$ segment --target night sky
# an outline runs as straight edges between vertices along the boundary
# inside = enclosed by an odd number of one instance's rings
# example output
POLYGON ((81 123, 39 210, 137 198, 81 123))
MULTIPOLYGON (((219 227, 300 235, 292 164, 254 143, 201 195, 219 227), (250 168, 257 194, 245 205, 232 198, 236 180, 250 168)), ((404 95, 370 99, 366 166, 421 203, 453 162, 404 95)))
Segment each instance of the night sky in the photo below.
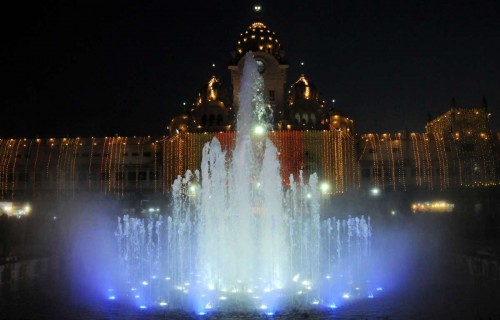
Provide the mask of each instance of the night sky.
POLYGON ((303 71, 317 87, 326 101, 336 100, 335 106, 354 119, 357 132, 398 132, 404 130, 423 131, 429 113, 435 116, 449 109, 451 100, 454 96, 459 107, 479 106, 484 95, 492 115, 492 129, 498 131, 500 126, 500 1, 335 1, 331 0, 283 1, 158 1, 42 1, 34 2, 14 1, 2 6, 1 94, 2 120, 0 134, 2 138, 19 137, 106 136, 118 134, 124 136, 167 135, 166 125, 172 116, 182 111, 182 102, 192 103, 198 92, 214 72, 229 87, 228 60, 239 35, 254 19, 253 6, 258 3, 263 7, 262 19, 277 35, 283 46, 290 66, 288 82, 293 83, 303 71))

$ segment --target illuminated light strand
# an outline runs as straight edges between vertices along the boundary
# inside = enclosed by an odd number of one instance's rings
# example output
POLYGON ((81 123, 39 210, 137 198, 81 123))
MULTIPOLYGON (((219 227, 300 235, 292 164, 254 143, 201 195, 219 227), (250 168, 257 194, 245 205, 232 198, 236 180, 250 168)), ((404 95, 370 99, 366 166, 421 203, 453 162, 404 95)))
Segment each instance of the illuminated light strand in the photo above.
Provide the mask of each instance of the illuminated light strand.
POLYGON ((2 155, 2 178, 3 176, 2 182, 0 186, 2 195, 2 199, 3 201, 5 195, 6 195, 5 187, 8 183, 8 167, 9 155, 11 147, 11 139, 5 140, 4 151, 2 155))
POLYGON ((386 144, 390 158, 389 167, 390 165, 391 181, 393 188, 394 191, 396 191, 396 179, 395 166, 393 149, 393 145, 391 137, 391 136, 389 133, 386 144))
POLYGON ((20 138, 17 143, 16 151, 12 167, 12 182, 11 197, 12 201, 14 201, 15 189, 16 174, 15 174, 17 159, 18 152, 22 141, 20 138))
POLYGON ((112 160, 113 178, 112 176, 113 181, 112 186, 113 184, 113 191, 115 195, 116 195, 118 199, 120 196, 120 166, 122 154, 121 150, 122 146, 121 141, 121 137, 115 137, 114 142, 112 150, 112 157, 111 162, 112 160))
POLYGON ((88 177, 88 191, 90 192, 92 189, 92 167, 94 152, 94 147, 96 144, 95 139, 96 138, 92 137, 89 155, 89 159, 88 174, 87 179, 88 177))
POLYGON ((76 187, 77 174, 76 167, 77 158, 79 154, 80 140, 80 139, 81 138, 77 137, 74 142, 73 152, 72 167, 72 187, 73 197, 75 197, 76 187))
POLYGON ((117 170, 118 174, 117 179, 118 179, 117 184, 118 184, 117 191, 117 198, 120 198, 124 196, 124 191, 125 169, 125 165, 124 165, 126 149, 126 137, 120 137, 119 141, 118 142, 118 149, 117 170))
POLYGON ((445 156, 442 149, 441 144, 442 143, 441 136, 439 133, 434 133, 433 136, 437 157, 438 155, 438 163, 440 190, 442 191, 446 189, 446 185, 445 168, 444 166, 445 162, 445 156))
POLYGON ((4 190, 5 196, 7 196, 8 190, 9 181, 10 177, 10 166, 13 150, 14 149, 13 146, 15 144, 15 140, 13 139, 11 139, 10 143, 9 141, 8 152, 8 157, 6 163, 6 169, 5 167, 6 177, 4 186, 4 190))
POLYGON ((417 134, 413 133, 411 135, 411 139, 413 152, 415 168, 415 179, 417 187, 422 185, 421 179, 420 162, 420 160, 418 146, 416 140, 416 135, 417 134))
POLYGON ((122 194, 120 195, 124 196, 125 195, 126 179, 127 179, 126 172, 125 158, 125 154, 127 151, 128 142, 128 138, 126 137, 124 138, 123 147, 123 151, 124 153, 122 159, 122 176, 123 174, 122 181, 122 194))
POLYGON ((403 186, 403 190, 406 191, 406 177, 404 161, 404 156, 403 149, 404 147, 407 148, 407 146, 403 144, 403 141, 400 134, 398 134, 398 140, 400 144, 399 149, 400 169, 400 180, 403 186))
POLYGON ((378 158, 380 162, 379 166, 380 170, 379 173, 381 176, 381 187, 383 191, 385 188, 385 178, 386 176, 385 171, 384 157, 382 153, 383 151, 383 147, 382 149, 380 135, 376 133, 375 138, 375 142, 377 146, 376 150, 378 154, 378 158))
POLYGON ((33 165, 33 185, 32 190, 33 194, 35 194, 37 189, 36 188, 36 177, 38 160, 39 156, 41 141, 41 139, 37 139, 37 147, 34 164, 33 165))
POLYGON ((153 175, 154 179, 154 191, 156 194, 157 190, 157 178, 158 180, 157 173, 157 146, 156 142, 153 142, 153 146, 154 160, 154 171, 153 175))
POLYGON ((6 147, 8 142, 6 139, 5 144, 3 140, 0 140, 0 145, 1 149, 0 154, 1 159, 0 166, 0 188, 1 198, 3 201, 4 197, 3 190, 3 186, 5 178, 5 174, 4 165, 6 158, 6 153, 7 147, 6 147))
POLYGON ((378 158, 377 149, 373 135, 374 134, 369 134, 369 136, 368 136, 372 152, 371 153, 373 167, 374 187, 378 187, 380 185, 379 181, 379 177, 378 158))
POLYGON ((429 190, 433 190, 432 168, 432 164, 430 152, 428 142, 428 138, 426 134, 422 132, 421 137, 421 138, 425 156, 425 171, 424 169, 425 175, 425 181, 427 181, 427 186, 429 190))
POLYGON ((104 192, 106 195, 106 190, 107 186, 106 181, 106 161, 105 157, 106 151, 106 144, 108 143, 108 139, 106 136, 104 139, 102 148, 101 153, 101 161, 99 175, 100 175, 98 178, 100 186, 100 190, 104 192))
MULTIPOLYGON (((33 140, 30 139, 29 142, 27 149, 28 150, 24 149, 24 168, 23 172, 20 173, 24 175, 23 179, 24 185, 24 189, 26 190, 28 189, 29 167, 31 156, 31 149, 33 141, 33 140)), ((24 144, 24 148, 26 148, 26 144, 24 144)), ((26 142, 26 139, 23 140, 26 142)))

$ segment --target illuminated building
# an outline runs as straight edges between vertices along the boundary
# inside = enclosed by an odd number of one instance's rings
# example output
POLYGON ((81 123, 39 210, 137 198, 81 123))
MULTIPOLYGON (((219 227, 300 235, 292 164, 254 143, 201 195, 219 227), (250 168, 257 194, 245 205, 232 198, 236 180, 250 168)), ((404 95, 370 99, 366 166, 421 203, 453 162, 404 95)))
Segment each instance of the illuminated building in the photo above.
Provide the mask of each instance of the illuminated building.
POLYGON ((500 134, 490 132, 489 113, 484 102, 480 108, 459 108, 455 107, 427 124, 425 133, 355 133, 353 120, 337 109, 326 107, 317 88, 304 73, 286 89, 288 63, 281 43, 274 32, 257 17, 239 36, 228 67, 231 77, 233 91, 228 93, 215 75, 201 89, 193 105, 168 123, 169 136, 160 137, 125 137, 26 139, 0 139, 0 201, 43 199, 47 197, 76 197, 85 193, 97 193, 119 198, 137 194, 163 197, 169 193, 174 179, 187 171, 199 169, 203 145, 215 136, 220 140, 222 147, 230 152, 235 141, 235 119, 238 109, 238 93, 244 54, 251 49, 259 65, 264 81, 264 93, 273 121, 269 136, 278 149, 283 183, 287 185, 290 174, 298 175, 301 170, 307 175, 317 171, 323 194, 338 194, 376 189, 382 191, 439 191, 467 187, 483 187, 497 185, 500 179, 499 160, 500 134))

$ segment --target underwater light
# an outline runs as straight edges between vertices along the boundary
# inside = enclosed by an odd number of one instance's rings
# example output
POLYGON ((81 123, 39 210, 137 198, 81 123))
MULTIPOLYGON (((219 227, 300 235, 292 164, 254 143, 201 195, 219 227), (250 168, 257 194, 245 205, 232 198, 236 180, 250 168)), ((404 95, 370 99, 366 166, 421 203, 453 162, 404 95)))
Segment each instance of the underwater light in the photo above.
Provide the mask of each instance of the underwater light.
POLYGON ((117 298, 114 296, 109 296, 108 299, 110 300, 114 300, 117 298))
POLYGON ((146 309, 147 307, 144 305, 142 305, 138 308, 142 309, 146 309))
POLYGON ((167 302, 163 302, 163 301, 158 304, 163 307, 163 306, 167 306, 169 304, 167 302))
POLYGON ((331 304, 327 306, 332 309, 336 309, 337 308, 336 304, 331 304))

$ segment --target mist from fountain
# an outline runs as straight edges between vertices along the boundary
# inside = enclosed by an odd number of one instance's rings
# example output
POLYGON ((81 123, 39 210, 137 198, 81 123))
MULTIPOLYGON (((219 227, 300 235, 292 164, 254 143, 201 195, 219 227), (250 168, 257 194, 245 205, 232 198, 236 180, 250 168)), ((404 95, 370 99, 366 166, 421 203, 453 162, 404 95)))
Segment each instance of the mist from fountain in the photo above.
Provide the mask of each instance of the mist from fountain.
POLYGON ((290 185, 285 188, 282 182, 277 150, 265 132, 270 129, 269 113, 263 97, 264 83, 252 54, 247 53, 245 60, 240 92, 236 141, 234 150, 223 150, 216 137, 204 147, 200 171, 187 171, 183 177, 179 176, 173 184, 173 210, 168 217, 142 219, 125 216, 119 219, 116 235, 118 245, 121 282, 109 292, 109 298, 125 297, 141 308, 152 307, 191 310, 201 314, 212 311, 258 311, 271 315, 279 309, 301 309, 321 306, 335 308, 344 301, 358 297, 371 298, 377 289, 369 281, 369 263, 371 236, 370 219, 363 216, 341 220, 333 218, 320 220, 320 196, 317 174, 312 174, 306 181, 301 172, 298 177, 290 176, 290 185))

